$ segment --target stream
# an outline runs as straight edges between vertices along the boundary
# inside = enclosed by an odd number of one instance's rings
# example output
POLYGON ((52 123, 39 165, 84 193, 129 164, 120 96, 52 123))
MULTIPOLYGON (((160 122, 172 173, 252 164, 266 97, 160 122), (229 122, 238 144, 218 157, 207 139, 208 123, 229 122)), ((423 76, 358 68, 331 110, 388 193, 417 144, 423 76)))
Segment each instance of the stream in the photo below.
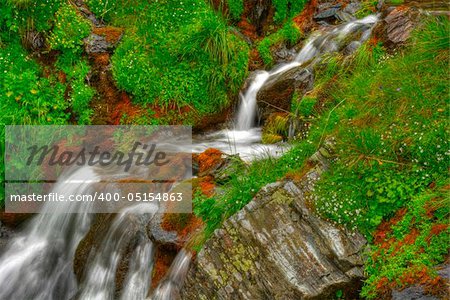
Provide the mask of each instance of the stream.
MULTIPOLYGON (((127 208, 118 213, 108 230, 101 245, 89 259, 82 282, 77 282, 73 270, 73 259, 78 245, 90 228, 94 216, 88 213, 90 207, 86 203, 74 202, 62 202, 57 204, 45 205, 40 213, 28 221, 27 225, 10 240, 0 257, 0 300, 49 299, 134 299, 176 299, 188 270, 191 257, 189 251, 181 250, 174 260, 168 273, 155 289, 151 291, 151 279, 155 247, 145 232, 146 225, 156 214, 158 207, 154 204, 141 204, 127 208), (115 275, 124 253, 124 248, 132 238, 137 241, 129 261, 128 271, 123 285, 117 294, 115 284, 115 275), (78 208, 79 213, 63 213, 68 210, 67 205, 83 205, 78 208)), ((231 128, 193 137, 193 144, 181 150, 199 153, 209 148, 215 148, 229 154, 238 154, 247 161, 267 155, 279 156, 289 147, 285 145, 262 145, 261 140, 262 131, 257 122, 257 93, 268 80, 274 80, 288 70, 298 67, 311 68, 324 54, 340 51, 347 47, 356 48, 369 38, 373 27, 377 21, 374 15, 338 26, 329 26, 312 34, 292 62, 279 65, 268 71, 258 71, 247 90, 240 94, 240 105, 231 128)), ((108 175, 100 175, 93 167, 83 167, 70 173, 62 174, 52 191, 60 194, 93 193, 93 184, 108 175), (86 180, 76 185, 66 183, 81 176, 86 180)))

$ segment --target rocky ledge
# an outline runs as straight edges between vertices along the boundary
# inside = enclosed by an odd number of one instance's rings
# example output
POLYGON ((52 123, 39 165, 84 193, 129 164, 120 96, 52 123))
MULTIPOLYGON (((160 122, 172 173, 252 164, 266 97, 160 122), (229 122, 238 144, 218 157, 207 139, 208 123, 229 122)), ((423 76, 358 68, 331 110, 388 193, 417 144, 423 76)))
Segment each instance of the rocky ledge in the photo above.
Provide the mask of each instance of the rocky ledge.
POLYGON ((306 201, 306 195, 313 190, 314 183, 323 171, 327 169, 330 156, 330 147, 323 147, 308 162, 308 170, 299 182, 287 180, 267 185, 257 195, 243 210, 228 219, 206 244, 191 266, 181 293, 182 299, 331 299, 339 289, 347 296, 351 297, 356 295, 363 278, 363 263, 362 252, 366 244, 365 240, 359 233, 351 233, 324 220, 315 215, 306 201))

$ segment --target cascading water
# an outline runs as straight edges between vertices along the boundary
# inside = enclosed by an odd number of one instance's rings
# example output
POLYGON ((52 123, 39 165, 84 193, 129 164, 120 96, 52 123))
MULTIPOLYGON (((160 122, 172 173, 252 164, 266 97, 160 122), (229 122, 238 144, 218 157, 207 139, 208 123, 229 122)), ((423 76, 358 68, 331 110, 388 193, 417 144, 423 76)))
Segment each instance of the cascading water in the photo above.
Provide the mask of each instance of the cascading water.
MULTIPOLYGON (((87 232, 91 222, 90 207, 86 203, 72 202, 64 202, 57 205, 45 205, 41 213, 32 220, 24 231, 12 240, 0 259, 0 300, 7 299, 113 299, 118 297, 123 300, 130 299, 142 300, 149 295, 154 300, 174 299, 178 294, 188 270, 191 254, 183 249, 176 257, 166 278, 162 280, 154 291, 150 291, 150 283, 153 264, 153 245, 145 233, 145 226, 154 215, 158 209, 155 205, 135 206, 127 208, 117 215, 99 248, 86 265, 86 273, 79 287, 73 273, 73 258, 78 244, 87 232), (124 248, 132 238, 136 245, 129 259, 128 272, 119 294, 116 294, 115 277, 121 258, 125 255, 124 248), (63 213, 68 210, 73 211, 72 205, 78 206, 78 214, 63 213)), ((377 16, 370 16, 361 20, 353 21, 316 34, 310 38, 292 62, 277 66, 269 71, 259 71, 245 93, 241 94, 241 103, 237 113, 235 130, 208 135, 194 144, 194 151, 201 151, 212 146, 228 153, 239 153, 244 156, 253 154, 246 153, 250 145, 260 143, 261 130, 253 127, 257 109, 257 95, 264 84, 291 69, 297 67, 309 68, 325 54, 342 50, 346 46, 359 46, 368 38, 373 27, 377 20, 377 16)), ((53 191, 61 194, 86 194, 91 192, 93 182, 98 181, 99 177, 92 168, 85 167, 71 174, 61 176, 53 191), (74 178, 86 178, 82 183, 67 185, 74 178)))
POLYGON ((123 255, 124 248, 132 238, 138 235, 139 240, 139 245, 135 250, 134 257, 136 260, 132 262, 130 270, 135 273, 129 273, 125 287, 122 293, 122 299, 145 299, 150 285, 152 244, 145 233, 145 225, 158 210, 158 206, 152 203, 146 203, 128 207, 117 216, 113 222, 94 259, 88 267, 87 275, 80 288, 81 291, 78 299, 90 300, 113 299, 115 291, 115 280, 117 268, 123 255))
POLYGON ((186 275, 187 274, 192 256, 190 253, 183 249, 177 255, 165 279, 161 281, 161 282, 153 293, 150 299, 153 300, 171 300, 179 298, 179 291, 180 291, 186 275))
POLYGON ((344 47, 349 35, 356 35, 360 34, 358 41, 360 44, 369 38, 373 25, 377 22, 378 18, 374 14, 360 20, 356 20, 343 25, 339 26, 328 32, 318 34, 309 39, 293 61, 289 63, 277 66, 268 72, 264 71, 260 71, 255 78, 250 84, 248 89, 245 93, 240 95, 240 105, 237 112, 236 126, 236 130, 250 130, 254 125, 255 116, 257 111, 257 95, 260 90, 268 80, 272 80, 278 76, 293 68, 301 66, 305 68, 310 67, 324 54, 338 51, 344 47))
POLYGON ((249 130, 255 124, 253 124, 256 113, 255 106, 256 108, 256 101, 257 93, 264 84, 271 74, 265 71, 261 71, 255 78, 244 95, 240 94, 241 100, 241 105, 237 115, 237 119, 236 130, 249 130))
MULTIPOLYGON (((73 271, 72 261, 77 246, 88 230, 91 222, 91 215, 87 213, 91 208, 88 203, 72 202, 63 202, 59 203, 49 202, 43 208, 40 214, 31 221, 25 230, 11 241, 7 249, 0 259, 0 299, 5 300, 40 299, 44 300, 53 299, 69 299, 77 292, 77 286, 73 271), (68 210, 78 210, 79 213, 64 213, 68 210)), ((92 182, 99 180, 93 169, 85 167, 78 170, 71 174, 62 176, 52 191, 65 195, 90 193, 92 182), (83 177, 87 180, 75 184, 71 182, 83 177)))

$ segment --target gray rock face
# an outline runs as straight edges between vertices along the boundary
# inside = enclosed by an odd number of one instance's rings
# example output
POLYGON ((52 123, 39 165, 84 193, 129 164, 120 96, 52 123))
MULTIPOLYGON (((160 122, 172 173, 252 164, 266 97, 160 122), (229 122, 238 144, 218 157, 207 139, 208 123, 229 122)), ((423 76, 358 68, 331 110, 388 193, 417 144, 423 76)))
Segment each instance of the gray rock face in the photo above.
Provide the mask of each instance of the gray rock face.
POLYGON ((292 96, 296 90, 299 94, 303 94, 312 89, 314 81, 314 77, 311 70, 300 67, 297 67, 290 70, 270 79, 260 90, 257 95, 257 100, 261 118, 266 119, 271 113, 283 111, 290 111, 292 96))
POLYGON ((13 230, 7 227, 0 221, 0 252, 2 252, 6 247, 10 239, 12 238, 14 234, 13 230))
POLYGON ((264 25, 266 22, 270 12, 272 1, 268 0, 252 0, 252 5, 253 9, 251 9, 251 12, 249 16, 253 24, 255 25, 258 36, 263 34, 263 29, 264 25))
POLYGON ((424 289, 420 286, 415 285, 404 289, 401 291, 393 290, 392 293, 392 300, 438 300, 438 298, 434 296, 428 295, 425 294, 424 289))
POLYGON ((352 2, 348 4, 343 8, 342 4, 338 3, 339 4, 334 4, 328 2, 322 3, 318 6, 318 11, 313 17, 315 21, 322 22, 328 22, 332 23, 339 22, 345 22, 350 21, 354 19, 353 14, 360 8, 360 4, 356 2, 352 2))
POLYGON ((410 36, 415 24, 412 11, 408 8, 400 7, 395 9, 386 16, 384 20, 386 28, 386 33, 387 41, 394 44, 404 43, 410 36))
POLYGON ((117 43, 118 42, 115 43, 109 42, 105 36, 98 35, 93 33, 91 33, 85 40, 84 38, 85 49, 86 53, 90 54, 91 53, 101 53, 110 51, 116 47, 117 43))
POLYGON ((305 201, 305 195, 313 190, 314 183, 327 167, 330 150, 324 147, 312 157, 309 164, 311 168, 300 182, 284 181, 267 185, 257 195, 243 210, 228 219, 207 243, 191 267, 181 293, 182 299, 331 299, 338 289, 357 291, 363 277, 363 261, 361 253, 367 241, 359 234, 347 232, 314 215, 305 201))

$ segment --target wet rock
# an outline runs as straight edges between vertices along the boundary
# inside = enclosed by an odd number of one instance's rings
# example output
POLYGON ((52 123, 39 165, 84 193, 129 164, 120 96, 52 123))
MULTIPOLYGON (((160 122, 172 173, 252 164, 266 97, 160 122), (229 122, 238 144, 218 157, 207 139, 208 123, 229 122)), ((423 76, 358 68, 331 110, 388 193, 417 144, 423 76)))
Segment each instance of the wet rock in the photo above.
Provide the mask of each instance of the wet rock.
POLYGON ((148 232, 150 239, 154 242, 161 244, 178 244, 179 242, 177 234, 175 231, 168 231, 164 229, 161 225, 163 221, 163 214, 156 214, 148 224, 148 232))
POLYGON ((320 11, 316 14, 314 15, 314 19, 317 20, 323 20, 338 19, 337 13, 339 10, 341 5, 340 5, 333 7, 320 11))
POLYGON ((357 294, 363 277, 363 259, 361 255, 366 243, 363 237, 357 233, 352 234, 316 216, 310 209, 305 196, 313 191, 314 183, 328 166, 328 161, 332 156, 331 145, 316 153, 310 160, 310 169, 298 183, 288 180, 267 185, 239 212, 225 221, 222 227, 214 232, 214 236, 207 242, 190 269, 181 293, 182 299, 331 299, 337 290, 354 291, 353 295, 349 292, 344 296, 351 298, 357 294))
POLYGON ((292 61, 295 57, 297 53, 294 48, 288 49, 286 45, 287 44, 282 43, 274 50, 273 55, 274 58, 277 63, 288 62, 292 61))
POLYGON ((351 3, 347 4, 343 10, 346 13, 353 15, 361 8, 361 4, 358 2, 349 2, 351 3))
POLYGON ((351 21, 355 19, 354 15, 360 8, 360 3, 356 2, 350 2, 344 6, 340 3, 335 4, 327 2, 321 3, 318 7, 318 12, 312 18, 319 24, 325 24, 343 22, 347 22, 351 21))
POLYGON ((7 245, 9 241, 12 237, 14 233, 13 230, 7 227, 0 221, 0 253, 4 250, 7 245))
POLYGON ((267 119, 270 114, 278 112, 289 112, 291 107, 291 102, 294 91, 301 95, 312 89, 314 80, 313 74, 311 70, 300 67, 296 67, 277 76, 275 76, 269 79, 260 90, 257 95, 257 99, 260 116, 262 120, 267 119))
POLYGON ((423 287, 415 285, 416 286, 409 287, 399 291, 396 290, 392 291, 392 300, 437 300, 440 299, 436 297, 431 295, 426 295, 424 290, 423 287))
POLYGON ((345 56, 349 55, 355 52, 361 45, 362 44, 358 41, 352 41, 351 43, 346 46, 342 52, 345 56))
POLYGON ((257 34, 260 36, 263 34, 263 30, 268 18, 272 4, 272 0, 252 0, 253 3, 250 5, 252 8, 249 12, 249 16, 251 21, 252 22, 250 23, 255 25, 257 34))
POLYGON ((96 27, 93 31, 88 37, 84 39, 85 51, 89 54, 103 53, 111 51, 115 48, 121 39, 124 32, 119 28, 107 26, 108 27, 96 27))
POLYGON ((403 43, 409 38, 411 33, 414 28, 416 23, 414 13, 411 8, 403 7, 397 7, 387 15, 384 19, 384 24, 386 39, 387 42, 394 45, 398 44, 403 43))

